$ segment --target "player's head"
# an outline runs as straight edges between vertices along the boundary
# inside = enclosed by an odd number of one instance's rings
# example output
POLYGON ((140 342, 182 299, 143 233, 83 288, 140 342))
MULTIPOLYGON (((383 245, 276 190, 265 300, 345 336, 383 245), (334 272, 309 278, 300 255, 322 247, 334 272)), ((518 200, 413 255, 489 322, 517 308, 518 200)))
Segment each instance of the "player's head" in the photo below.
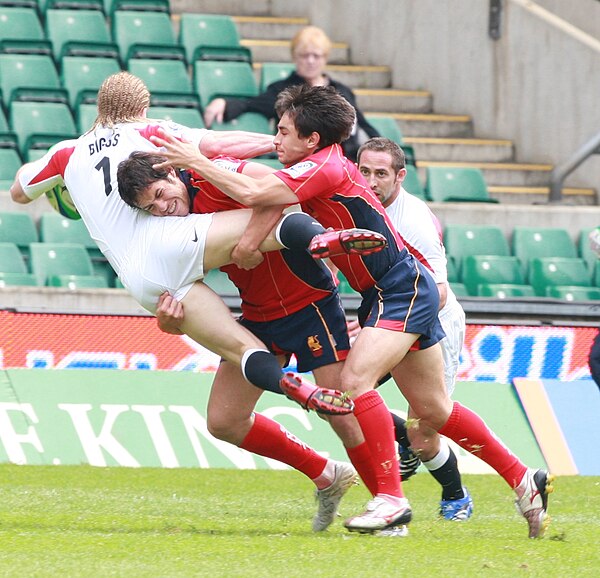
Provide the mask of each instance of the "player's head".
POLYGON ((312 80, 319 78, 323 73, 331 48, 331 41, 322 29, 315 26, 308 26, 301 29, 293 38, 291 42, 291 55, 296 67, 296 73, 303 78, 310 84, 312 80))
POLYGON ((354 107, 331 86, 309 86, 305 84, 291 87, 284 90, 278 96, 275 107, 279 117, 278 132, 274 140, 280 161, 285 164, 295 163, 316 151, 336 143, 341 143, 349 137, 355 124, 356 114, 354 107))
POLYGON ((187 216, 190 211, 190 197, 186 187, 173 168, 156 170, 153 165, 166 161, 165 157, 156 153, 138 151, 133 153, 126 159, 119 164, 117 172, 118 187, 121 198, 130 206, 144 210, 156 216, 187 216))
POLYGON ((402 183, 406 175, 404 151, 393 141, 383 137, 375 137, 364 143, 359 149, 357 156, 358 168, 373 191, 377 195, 384 206, 388 206, 396 198, 400 191, 402 183))
POLYGON ((111 127, 118 123, 139 121, 145 118, 146 111, 150 104, 150 94, 144 82, 139 78, 127 72, 122 71, 106 78, 98 91, 97 100, 98 115, 93 128, 98 126, 111 127))

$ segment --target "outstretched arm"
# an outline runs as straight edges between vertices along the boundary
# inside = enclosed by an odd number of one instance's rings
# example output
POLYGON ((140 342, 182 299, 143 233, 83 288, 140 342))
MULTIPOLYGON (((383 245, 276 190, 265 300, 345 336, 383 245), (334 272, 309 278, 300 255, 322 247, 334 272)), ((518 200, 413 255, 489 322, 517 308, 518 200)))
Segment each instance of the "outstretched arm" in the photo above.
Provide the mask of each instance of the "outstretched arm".
POLYGON ((275 176, 268 175, 260 179, 255 179, 243 174, 229 172, 217 166, 205 156, 193 144, 180 141, 161 130, 161 136, 152 136, 151 140, 157 147, 165 147, 161 154, 166 157, 166 162, 155 165, 155 168, 166 168, 172 166, 183 168, 189 168, 196 171, 227 195, 248 207, 288 204, 295 204, 299 202, 298 198, 287 185, 275 176))
POLYGON ((257 133, 242 131, 211 131, 204 136, 200 142, 200 152, 207 157, 212 158, 218 155, 223 155, 237 158, 244 159, 272 152, 274 151, 273 136, 257 133))

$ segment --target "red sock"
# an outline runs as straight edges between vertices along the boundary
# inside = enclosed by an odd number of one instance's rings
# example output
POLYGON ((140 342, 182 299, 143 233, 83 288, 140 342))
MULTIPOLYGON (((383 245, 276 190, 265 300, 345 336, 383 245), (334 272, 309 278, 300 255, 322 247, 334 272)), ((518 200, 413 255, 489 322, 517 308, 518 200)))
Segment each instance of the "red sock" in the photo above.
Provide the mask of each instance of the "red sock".
POLYGON ((527 468, 503 443, 488 427, 484 421, 474 412, 458 403, 454 402, 452 413, 444 426, 438 432, 453 440, 464 449, 481 459, 497 471, 513 489, 519 484, 527 468))
POLYGON ((363 482, 371 494, 375 496, 377 492, 377 482, 373 468, 373 464, 369 448, 367 443, 364 442, 353 448, 346 448, 347 454, 363 482))
POLYGON ((378 392, 371 389, 354 400, 355 404, 354 414, 358 421, 371 454, 373 471, 377 484, 376 493, 399 497, 404 497, 401 489, 398 459, 395 444, 393 421, 387 407, 378 392))
POLYGON ((317 478, 323 471, 327 463, 327 459, 321 456, 276 422, 256 412, 253 425, 239 447, 253 453, 280 461, 296 469, 312 479, 317 478))

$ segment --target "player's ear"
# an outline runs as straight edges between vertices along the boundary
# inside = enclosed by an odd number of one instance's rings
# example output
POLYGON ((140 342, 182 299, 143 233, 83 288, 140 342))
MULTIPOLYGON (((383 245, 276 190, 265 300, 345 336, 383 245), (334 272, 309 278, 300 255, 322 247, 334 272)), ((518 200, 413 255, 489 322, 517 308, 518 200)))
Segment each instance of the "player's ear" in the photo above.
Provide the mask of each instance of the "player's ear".
POLYGON ((311 148, 315 149, 318 148, 321 138, 319 133, 315 131, 311 133, 307 140, 307 145, 311 148))

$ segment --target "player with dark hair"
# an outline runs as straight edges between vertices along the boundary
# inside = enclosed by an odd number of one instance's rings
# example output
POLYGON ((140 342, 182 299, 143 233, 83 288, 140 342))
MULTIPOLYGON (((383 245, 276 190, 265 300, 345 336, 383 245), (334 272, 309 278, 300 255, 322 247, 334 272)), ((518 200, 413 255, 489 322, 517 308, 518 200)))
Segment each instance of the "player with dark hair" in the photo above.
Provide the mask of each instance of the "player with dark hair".
MULTIPOLYGON (((351 132, 356 113, 345 99, 329 87, 301 87, 286 89, 277 100, 278 132, 274 141, 279 160, 287 167, 260 179, 222 170, 192 147, 164 133, 152 138, 156 145, 165 147, 166 165, 191 168, 233 198, 247 206, 263 206, 300 203, 303 210, 330 227, 364 227, 384 235, 388 244, 382 251, 365 256, 353 255, 333 256, 332 260, 363 298, 358 312, 362 327, 342 370, 341 389, 352 395, 355 405, 355 414, 365 438, 364 456, 369 454, 375 476, 363 481, 374 495, 365 512, 346 520, 345 525, 351 531, 372 532, 407 523, 412 517, 410 506, 402 491, 391 416, 375 386, 380 378, 389 371, 423 425, 450 438, 494 468, 516 492, 518 507, 528 523, 530 537, 542 536, 545 528, 549 477, 546 471, 529 469, 506 447, 474 412, 449 398, 444 382, 443 361, 439 341, 445 336, 438 320, 439 294, 434 280, 425 267, 408 252, 380 202, 370 189, 356 166, 343 155, 340 144, 351 132)), ((439 453, 439 434, 427 441, 431 454, 439 453)), ((297 238, 300 245, 307 239, 297 238)))

